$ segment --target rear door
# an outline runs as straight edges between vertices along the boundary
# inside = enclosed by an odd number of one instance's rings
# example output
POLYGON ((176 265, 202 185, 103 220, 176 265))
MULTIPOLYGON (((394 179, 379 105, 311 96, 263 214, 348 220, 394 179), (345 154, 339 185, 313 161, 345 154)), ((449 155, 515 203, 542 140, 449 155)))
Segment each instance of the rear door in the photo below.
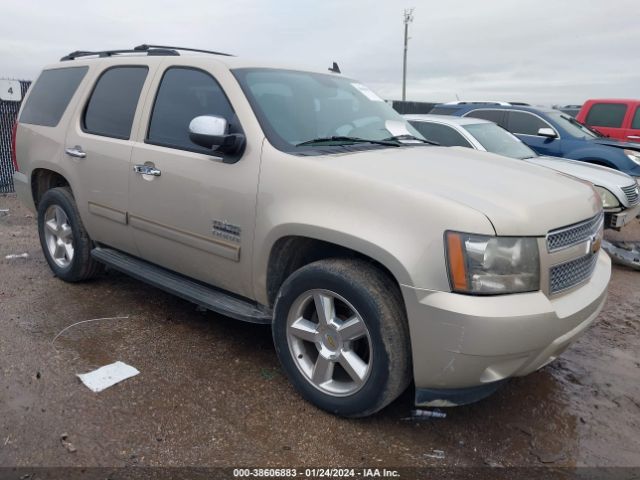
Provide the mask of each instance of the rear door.
POLYGON ((128 197, 128 186, 132 146, 131 133, 140 116, 138 106, 142 104, 145 88, 152 77, 155 66, 131 62, 120 65, 94 69, 85 103, 79 105, 66 135, 64 156, 75 164, 74 168, 80 181, 74 193, 87 230, 94 240, 129 253, 137 254, 131 233, 127 225, 128 197))
POLYGON ((521 140, 539 154, 551 156, 562 156, 561 144, 561 140, 557 131, 553 126, 539 116, 531 112, 511 110, 507 111, 506 124, 506 129, 517 136, 521 140), (557 138, 551 138, 538 135, 538 131, 542 128, 550 128, 556 132, 557 138))
POLYGON ((585 116, 584 123, 606 136, 623 140, 626 140, 625 129, 625 120, 629 112, 626 103, 621 102, 593 103, 585 116))
POLYGON ((140 255, 145 260, 196 279, 248 297, 252 295, 251 260, 262 136, 248 134, 246 148, 241 158, 235 163, 225 163, 223 157, 190 141, 188 127, 193 118, 203 115, 221 116, 227 120, 230 134, 245 132, 230 98, 235 98, 247 111, 248 105, 237 83, 227 68, 213 62, 201 63, 203 68, 194 68, 192 58, 167 57, 165 64, 158 73, 145 107, 144 122, 140 127, 132 156, 132 164, 155 168, 154 176, 130 170, 130 193, 129 220, 140 255))

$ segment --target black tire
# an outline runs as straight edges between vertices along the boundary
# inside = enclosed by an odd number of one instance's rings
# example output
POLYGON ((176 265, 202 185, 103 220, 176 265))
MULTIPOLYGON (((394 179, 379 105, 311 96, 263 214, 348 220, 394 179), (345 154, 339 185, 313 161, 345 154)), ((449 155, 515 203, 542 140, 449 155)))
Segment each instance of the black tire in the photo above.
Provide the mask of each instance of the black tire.
POLYGON ((93 243, 85 229, 80 218, 74 198, 69 188, 65 187, 58 187, 46 191, 38 205, 38 228, 41 246, 45 257, 53 273, 62 280, 69 282, 79 282, 93 278, 102 271, 104 266, 92 258, 90 252, 93 247, 93 243), (61 268, 52 257, 45 238, 45 214, 50 206, 58 206, 63 210, 67 217, 72 234, 71 244, 74 250, 72 258, 67 266, 61 268))
MULTIPOLYGON (((275 303, 273 334, 276 351, 289 380, 304 398, 324 410, 344 417, 363 417, 379 411, 398 397, 408 386, 412 376, 410 339, 405 309, 398 286, 389 276, 368 262, 355 259, 330 259, 315 262, 301 268, 287 278, 280 290, 275 303), (368 358, 372 359, 368 376, 358 391, 346 396, 336 396, 322 391, 305 376, 297 365, 289 345, 287 326, 290 310, 295 307, 296 301, 310 291, 318 289, 335 292, 355 308, 367 327, 370 339, 370 351, 368 358)), ((312 352, 314 343, 310 343, 312 352)))

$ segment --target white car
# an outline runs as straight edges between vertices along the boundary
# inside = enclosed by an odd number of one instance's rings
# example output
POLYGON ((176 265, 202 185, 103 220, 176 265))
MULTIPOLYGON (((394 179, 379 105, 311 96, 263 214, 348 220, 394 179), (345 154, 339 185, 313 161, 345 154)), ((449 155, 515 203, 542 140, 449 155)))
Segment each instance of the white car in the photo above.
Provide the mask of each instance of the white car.
POLYGON ((492 122, 476 118, 425 114, 404 116, 424 137, 445 146, 461 146, 494 153, 547 167, 592 183, 600 194, 605 212, 605 228, 619 229, 640 215, 640 201, 639 186, 631 176, 617 170, 602 166, 556 157, 540 156, 515 136, 492 122))

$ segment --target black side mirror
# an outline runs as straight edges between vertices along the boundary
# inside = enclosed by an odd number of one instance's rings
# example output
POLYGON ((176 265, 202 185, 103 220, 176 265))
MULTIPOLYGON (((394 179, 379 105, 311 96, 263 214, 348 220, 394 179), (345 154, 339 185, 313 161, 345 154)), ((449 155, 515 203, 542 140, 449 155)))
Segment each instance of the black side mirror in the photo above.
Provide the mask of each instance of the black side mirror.
POLYGON ((227 120, 221 117, 209 115, 195 117, 189 124, 189 136, 191 141, 195 144, 215 151, 223 154, 225 163, 233 163, 240 158, 244 150, 246 142, 245 136, 241 134, 229 134, 227 120))

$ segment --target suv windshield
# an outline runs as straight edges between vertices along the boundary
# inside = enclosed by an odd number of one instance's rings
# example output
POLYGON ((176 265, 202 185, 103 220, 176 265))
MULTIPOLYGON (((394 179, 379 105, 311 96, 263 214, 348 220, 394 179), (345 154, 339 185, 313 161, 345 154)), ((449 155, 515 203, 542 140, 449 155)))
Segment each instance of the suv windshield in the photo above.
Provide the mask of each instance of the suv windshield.
POLYGON ((323 74, 299 71, 272 69, 239 69, 233 71, 250 103, 269 141, 278 149, 289 152, 349 145, 368 148, 396 147, 401 144, 424 145, 406 136, 424 138, 384 101, 364 85, 349 79, 331 74, 323 74))
POLYGON ((569 135, 575 138, 586 139, 591 139, 600 137, 601 136, 589 128, 583 125, 572 117, 560 112, 548 112, 547 115, 565 129, 569 135))
POLYGON ((463 125, 463 128, 469 132, 488 152, 519 159, 532 158, 538 156, 535 152, 527 146, 516 137, 504 129, 493 123, 478 123, 476 124, 463 125))

